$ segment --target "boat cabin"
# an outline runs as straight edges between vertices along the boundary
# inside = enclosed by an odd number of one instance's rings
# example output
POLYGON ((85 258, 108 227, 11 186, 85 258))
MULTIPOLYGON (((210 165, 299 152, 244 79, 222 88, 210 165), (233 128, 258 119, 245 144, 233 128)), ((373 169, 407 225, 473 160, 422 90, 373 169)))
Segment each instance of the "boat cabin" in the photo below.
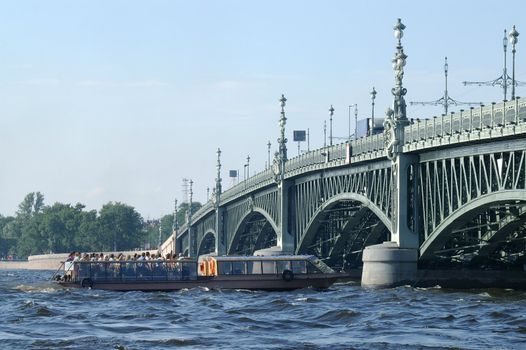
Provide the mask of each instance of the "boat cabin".
POLYGON ((327 274, 336 273, 332 269, 315 256, 309 255, 291 255, 269 256, 223 256, 205 255, 198 258, 198 276, 215 276, 238 275, 281 275, 286 271, 290 271, 293 275, 320 274, 326 273, 327 274))

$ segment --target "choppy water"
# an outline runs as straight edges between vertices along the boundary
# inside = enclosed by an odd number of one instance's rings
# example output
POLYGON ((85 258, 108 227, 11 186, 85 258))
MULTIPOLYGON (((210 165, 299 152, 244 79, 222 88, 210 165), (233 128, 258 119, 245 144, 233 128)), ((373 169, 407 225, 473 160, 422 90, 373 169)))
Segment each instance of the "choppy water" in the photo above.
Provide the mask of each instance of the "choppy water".
POLYGON ((526 292, 509 290, 476 290, 462 291, 444 290, 440 288, 420 289, 405 287, 383 290, 365 290, 355 283, 337 284, 324 293, 308 289, 291 292, 222 291, 198 289, 167 293, 113 292, 90 290, 67 290, 56 287, 47 282, 51 272, 17 271, 0 271, 0 349, 164 349, 176 348, 201 349, 395 349, 526 349, 526 292))

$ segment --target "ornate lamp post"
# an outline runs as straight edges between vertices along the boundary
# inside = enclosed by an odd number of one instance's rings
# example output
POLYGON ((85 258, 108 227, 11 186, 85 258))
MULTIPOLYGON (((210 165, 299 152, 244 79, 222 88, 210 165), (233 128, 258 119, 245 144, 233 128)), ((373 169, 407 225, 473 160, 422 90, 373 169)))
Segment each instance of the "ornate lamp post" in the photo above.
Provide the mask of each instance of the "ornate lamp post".
POLYGON ((414 217, 410 207, 412 190, 408 188, 415 185, 409 179, 414 160, 412 156, 401 152, 404 141, 404 127, 409 124, 406 113, 406 105, 404 97, 407 91, 402 84, 406 59, 401 41, 405 27, 399 18, 393 29, 397 43, 395 56, 392 61, 395 74, 395 85, 392 91, 394 97, 392 109, 388 109, 386 113, 384 139, 387 157, 391 162, 391 240, 379 245, 367 246, 363 253, 363 258, 362 286, 386 286, 395 285, 404 281, 412 281, 416 279, 418 250, 419 244, 417 229, 410 223, 414 217))
POLYGON ((196 246, 195 237, 193 237, 192 222, 192 211, 193 189, 193 180, 190 179, 189 184, 189 190, 188 194, 189 196, 188 200, 187 217, 188 234, 189 240, 189 256, 194 256, 197 254, 195 244, 196 246))
POLYGON ((330 123, 330 131, 329 136, 330 146, 334 145, 333 144, 333 117, 335 109, 334 109, 332 105, 331 105, 329 110, 329 114, 330 118, 329 117, 330 123))
POLYGON ((272 168, 274 176, 274 181, 277 183, 279 191, 279 213, 280 211, 277 238, 277 245, 282 251, 290 253, 294 252, 294 238, 288 231, 288 202, 289 204, 288 195, 289 182, 285 181, 285 169, 287 158, 287 149, 286 144, 288 140, 285 136, 285 127, 287 118, 285 116, 285 106, 287 100, 283 94, 280 99, 280 103, 281 111, 279 123, 280 131, 280 136, 277 140, 278 144, 278 150, 274 155, 274 159, 272 168))
POLYGON ((222 220, 221 210, 220 203, 222 188, 221 181, 222 183, 221 172, 221 163, 220 159, 221 151, 218 147, 216 154, 217 154, 217 162, 216 166, 217 174, 215 181, 215 187, 212 196, 212 200, 215 210, 216 217, 215 220, 215 231, 216 235, 215 246, 215 252, 219 255, 226 254, 225 243, 225 238, 223 233, 221 220, 222 220))
POLYGON ((348 106, 349 110, 348 121, 348 138, 350 143, 351 137, 351 108, 354 107, 355 124, 354 135, 354 140, 357 140, 357 121, 358 113, 357 104, 352 104, 348 106))
POLYGON ((173 253, 176 254, 177 254, 177 239, 178 223, 177 218, 178 210, 178 206, 177 208, 178 202, 176 198, 174 201, 174 209, 172 225, 173 241, 173 253))
MULTIPOLYGON (((507 98, 507 87, 511 85, 513 86, 517 85, 518 86, 526 85, 526 82, 516 81, 513 85, 512 80, 507 73, 507 65, 506 56, 508 40, 506 30, 504 30, 503 44, 504 58, 503 71, 502 75, 495 79, 491 81, 464 81, 463 84, 466 85, 491 86, 499 86, 503 88, 504 96, 504 100, 508 99, 507 98)), ((515 40, 517 39, 515 35, 515 40)), ((511 35, 510 38, 511 41, 511 35)))
POLYGON ((371 92, 370 93, 371 97, 372 111, 371 118, 371 122, 372 126, 370 131, 370 135, 373 135, 374 133, 374 129, 375 125, 374 120, 374 116, 375 100, 377 92, 376 91, 374 87, 373 87, 371 92))
POLYGON ((323 130, 324 132, 324 149, 327 145, 327 141, 326 143, 327 137, 327 131, 326 120, 324 120, 323 130))
POLYGON ((247 175, 246 178, 248 179, 250 176, 249 171, 250 161, 250 157, 248 154, 246 160, 247 161, 246 166, 247 171, 247 175))
POLYGON ((285 136, 285 128, 287 119, 285 116, 285 112, 284 108, 287 100, 283 94, 279 101, 280 101, 281 112, 279 122, 280 132, 280 136, 277 140, 278 144, 278 150, 275 154, 275 156, 273 168, 275 177, 275 181, 280 184, 284 178, 284 174, 285 164, 287 160, 287 149, 286 144, 288 140, 285 136))
POLYGON ((271 144, 270 139, 267 144, 268 161, 267 163, 269 168, 271 167, 271 144))
POLYGON ((512 85, 511 100, 515 100, 515 87, 516 83, 515 78, 515 57, 516 49, 515 47, 518 41, 518 38, 519 34, 516 30, 514 25, 512 29, 509 33, 509 40, 512 45, 512 85))

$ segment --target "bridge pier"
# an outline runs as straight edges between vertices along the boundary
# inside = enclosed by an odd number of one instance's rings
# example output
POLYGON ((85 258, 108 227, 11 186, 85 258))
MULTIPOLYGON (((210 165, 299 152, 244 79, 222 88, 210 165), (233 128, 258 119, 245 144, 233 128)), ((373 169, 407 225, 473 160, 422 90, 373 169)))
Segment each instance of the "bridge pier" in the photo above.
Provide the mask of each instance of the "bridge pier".
POLYGON ((418 256, 417 249, 407 248, 400 248, 396 242, 385 242, 381 244, 369 246, 364 249, 363 256, 362 286, 373 288, 380 288, 411 284, 416 280, 417 274, 417 260, 418 256))
POLYGON ((412 166, 418 159, 408 155, 400 154, 393 160, 392 169, 393 178, 392 201, 392 220, 391 242, 365 247, 362 258, 363 263, 362 286, 375 288, 392 287, 400 285, 411 284, 417 279, 417 268, 419 241, 417 231, 419 227, 416 223, 417 207, 419 202, 415 190, 411 192, 407 189, 416 187, 415 175, 412 166))

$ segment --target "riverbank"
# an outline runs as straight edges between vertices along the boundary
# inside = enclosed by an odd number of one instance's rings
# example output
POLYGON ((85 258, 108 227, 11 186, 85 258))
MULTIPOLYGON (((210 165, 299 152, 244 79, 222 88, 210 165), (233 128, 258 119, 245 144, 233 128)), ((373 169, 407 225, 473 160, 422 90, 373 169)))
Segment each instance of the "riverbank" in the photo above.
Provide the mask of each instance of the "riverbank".
MULTIPOLYGON (((49 254, 35 255, 29 256, 27 261, 0 261, 0 270, 24 269, 27 270, 56 270, 60 268, 61 262, 65 261, 68 257, 69 253, 60 253, 58 254, 49 254)), ((137 251, 121 251, 119 252, 103 252, 104 255, 108 255, 113 254, 117 255, 121 253, 125 255, 132 255, 139 252, 137 251)), ((155 250, 149 250, 150 254, 158 252, 155 250)))

